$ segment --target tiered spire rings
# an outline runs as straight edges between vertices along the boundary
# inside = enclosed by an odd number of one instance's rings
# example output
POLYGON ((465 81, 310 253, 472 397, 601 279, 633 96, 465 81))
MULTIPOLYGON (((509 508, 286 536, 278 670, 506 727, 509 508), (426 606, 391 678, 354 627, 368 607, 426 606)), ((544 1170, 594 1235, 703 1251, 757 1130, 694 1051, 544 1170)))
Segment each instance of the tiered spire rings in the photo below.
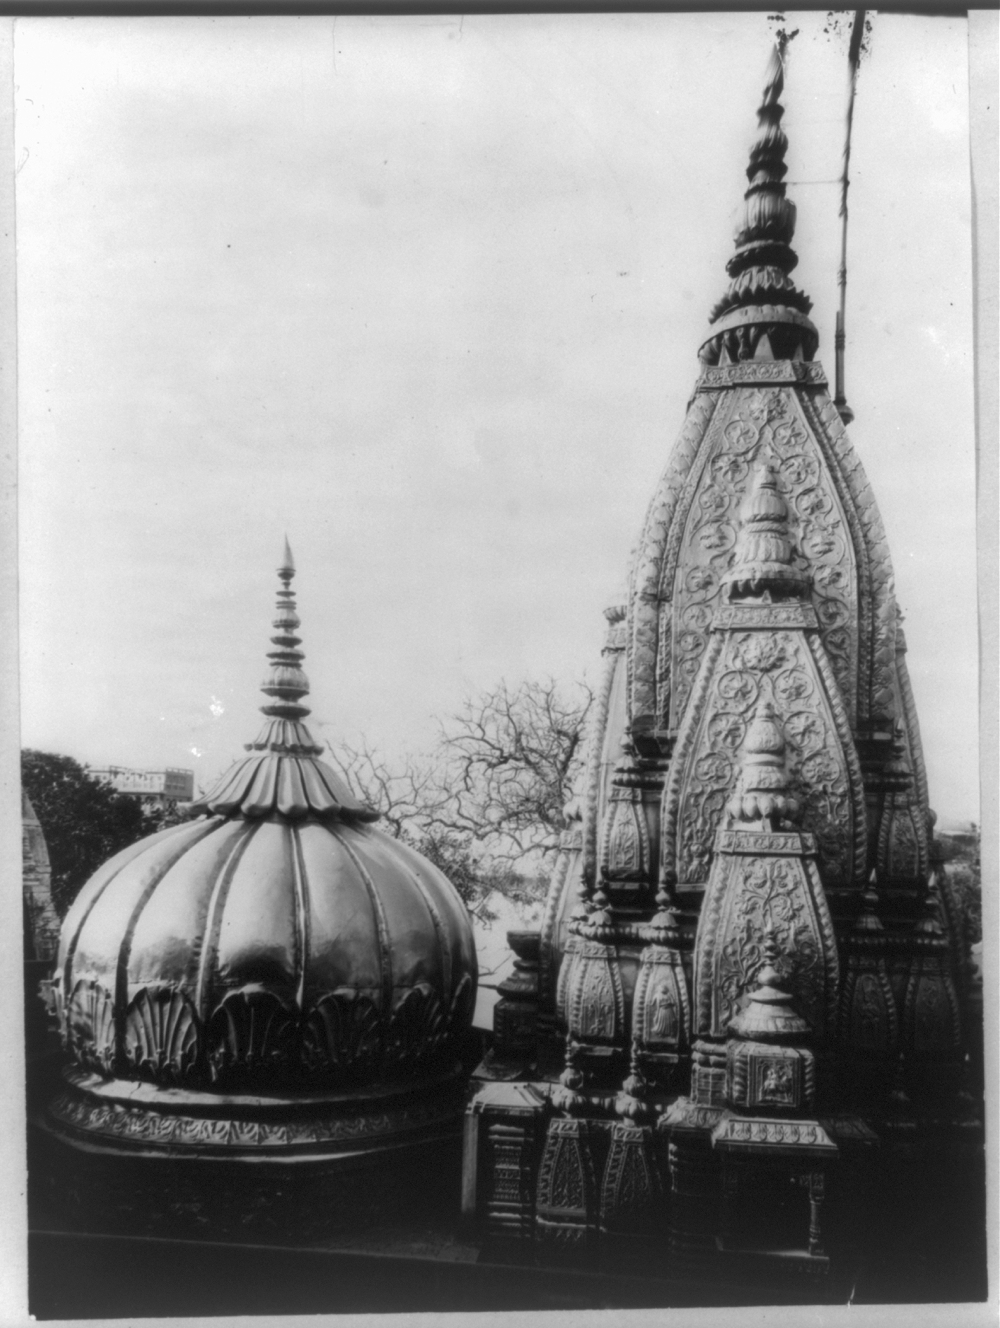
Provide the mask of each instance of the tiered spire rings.
POLYGON ((700 358, 708 365, 754 359, 812 359, 818 346, 818 333, 808 317, 812 302, 788 277, 799 260, 791 247, 796 217, 795 206, 785 195, 787 137, 781 127, 784 110, 779 101, 784 82, 782 51, 775 45, 768 67, 763 97, 758 110, 758 133, 750 150, 743 215, 735 237, 736 251, 726 265, 731 281, 725 294, 712 310, 709 320, 714 330, 700 349, 700 358))
POLYGON ((309 681, 302 667, 301 639, 296 633, 300 623, 291 582, 295 574, 294 560, 286 537, 281 563, 277 571, 280 583, 271 639, 276 649, 268 652, 270 667, 261 689, 269 701, 260 708, 267 721, 255 740, 245 746, 250 755, 235 764, 217 783, 208 795, 194 802, 191 809, 224 815, 257 818, 275 814, 296 820, 311 815, 323 817, 345 816, 360 821, 375 821, 380 814, 357 800, 334 770, 318 759, 323 750, 302 721, 311 711, 300 702, 309 692, 309 681))

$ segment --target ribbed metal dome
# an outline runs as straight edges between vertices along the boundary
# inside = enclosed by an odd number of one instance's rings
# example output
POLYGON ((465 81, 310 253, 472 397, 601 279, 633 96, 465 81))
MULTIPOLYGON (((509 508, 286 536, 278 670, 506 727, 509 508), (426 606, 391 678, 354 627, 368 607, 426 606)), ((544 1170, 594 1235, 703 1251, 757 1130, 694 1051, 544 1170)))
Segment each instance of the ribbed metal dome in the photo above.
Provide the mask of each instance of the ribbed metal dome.
POLYGON ((267 724, 246 756, 192 809, 201 816, 147 838, 116 855, 91 878, 65 917, 54 984, 63 1038, 77 1068, 76 1082, 94 1087, 94 1078, 145 1081, 168 1094, 182 1088, 188 1104, 219 1094, 276 1094, 283 1099, 350 1094, 438 1078, 454 1069, 457 1043, 470 1027, 476 987, 475 947, 469 916, 458 894, 442 873, 411 848, 372 826, 378 813, 360 803, 327 765, 303 722, 307 689, 290 581, 295 571, 286 545, 270 674, 264 684, 267 724))

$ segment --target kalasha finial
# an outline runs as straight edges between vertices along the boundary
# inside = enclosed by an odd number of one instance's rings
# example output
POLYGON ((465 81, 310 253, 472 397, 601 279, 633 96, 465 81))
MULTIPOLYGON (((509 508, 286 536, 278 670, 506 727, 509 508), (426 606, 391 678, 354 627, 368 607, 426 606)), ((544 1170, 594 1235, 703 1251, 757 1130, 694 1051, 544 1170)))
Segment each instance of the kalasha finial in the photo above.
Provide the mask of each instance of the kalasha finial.
POLYGON ((294 560, 286 536, 281 562, 276 572, 280 580, 271 642, 276 648, 268 652, 270 667, 261 689, 269 700, 260 708, 267 721, 256 739, 244 746, 248 753, 220 778, 211 791, 191 804, 191 810, 231 816, 264 817, 275 813, 295 820, 311 815, 319 817, 344 817, 356 821, 377 821, 379 813, 358 800, 335 771, 317 759, 325 749, 315 742, 303 720, 311 711, 300 702, 309 692, 309 681, 301 666, 304 656, 297 630, 300 624, 291 582, 295 574, 294 560))
POLYGON ((738 1038, 755 1041, 793 1042, 807 1036, 810 1031, 808 1023, 795 1011, 790 993, 786 990, 782 977, 770 961, 766 959, 758 975, 755 988, 751 993, 747 1005, 731 1021, 729 1027, 738 1038))
POLYGON ((785 761, 785 739, 771 703, 765 700, 759 705, 748 729, 743 749, 742 764, 734 791, 727 804, 728 813, 736 823, 755 823, 767 830, 777 830, 781 821, 793 819, 798 813, 798 801, 787 794, 791 782, 785 761))
POLYGON ((285 581, 285 573, 289 582, 294 575, 296 570, 293 555, 286 535, 284 539, 284 545, 282 562, 278 569, 279 576, 285 581))
POLYGON ((789 508, 779 489, 778 476, 773 461, 767 460, 755 471, 740 513, 741 521, 730 569, 723 579, 723 585, 728 587, 730 598, 767 594, 772 597, 799 596, 809 588, 810 574, 793 566, 793 543, 789 529, 789 508))
POLYGON ((293 748, 319 755, 323 749, 315 744, 305 726, 298 723, 311 712, 300 701, 310 692, 308 679, 301 666, 305 654, 299 649, 301 638, 295 634, 300 625, 294 593, 290 587, 295 571, 294 559, 286 536, 281 564, 277 571, 282 586, 277 592, 276 614, 271 624, 277 631, 270 639, 276 649, 267 653, 272 665, 261 689, 271 700, 260 708, 262 713, 273 721, 247 750, 260 750, 267 747, 283 750, 293 748))
POLYGON ((781 126, 784 109, 779 101, 784 85, 783 47, 779 44, 772 49, 762 99, 757 112, 759 129, 750 150, 746 173, 749 181, 742 217, 735 236, 736 251, 727 264, 730 286, 711 312, 709 322, 717 328, 701 348, 700 357, 707 364, 753 359, 812 359, 818 345, 818 332, 806 315, 812 307, 810 298, 795 287, 788 275, 799 262, 791 246, 796 221, 796 207, 786 196, 785 175, 788 140, 781 126))

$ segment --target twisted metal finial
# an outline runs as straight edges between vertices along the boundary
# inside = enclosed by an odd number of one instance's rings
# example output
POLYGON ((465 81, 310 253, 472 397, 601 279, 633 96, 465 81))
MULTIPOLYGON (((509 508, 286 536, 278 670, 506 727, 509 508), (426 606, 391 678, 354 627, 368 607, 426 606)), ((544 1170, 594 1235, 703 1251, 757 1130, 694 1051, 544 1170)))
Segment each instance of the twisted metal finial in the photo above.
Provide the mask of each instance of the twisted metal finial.
POLYGON ((806 316, 813 305, 809 297, 795 287, 789 276, 799 260, 791 246, 796 220, 796 207, 786 196, 785 174, 788 139, 781 126, 784 109, 779 99, 784 86, 783 44, 779 41, 773 48, 765 76, 765 87, 757 111, 758 129, 750 150, 743 212, 735 237, 736 251, 725 266, 731 282, 725 294, 712 310, 708 321, 719 328, 701 348, 701 358, 708 363, 717 363, 721 354, 732 360, 759 358, 812 358, 819 341, 815 329, 806 316))

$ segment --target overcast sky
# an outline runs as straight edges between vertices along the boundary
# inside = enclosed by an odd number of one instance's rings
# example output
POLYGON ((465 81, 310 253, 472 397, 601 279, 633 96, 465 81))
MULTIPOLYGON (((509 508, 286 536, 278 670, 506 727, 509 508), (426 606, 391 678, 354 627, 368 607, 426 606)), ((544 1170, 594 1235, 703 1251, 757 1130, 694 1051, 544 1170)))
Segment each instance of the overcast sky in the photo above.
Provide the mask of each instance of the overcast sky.
MULTIPOLYGON (((773 26, 763 14, 361 18, 18 19, 15 30, 22 742, 93 764, 192 767, 202 785, 224 769, 256 731, 277 563, 286 531, 293 547, 316 732, 327 738, 365 733, 389 755, 431 742, 432 719, 501 677, 597 675, 604 607, 620 583, 652 489, 682 424, 709 309, 722 292, 773 26)), ((859 83, 852 168, 847 367, 852 439, 872 482, 891 544, 934 805, 944 819, 978 818, 970 207, 965 20, 878 14, 859 83)), ((784 99, 800 284, 814 298, 821 358, 832 375, 847 40, 812 13, 795 15, 784 99)))

